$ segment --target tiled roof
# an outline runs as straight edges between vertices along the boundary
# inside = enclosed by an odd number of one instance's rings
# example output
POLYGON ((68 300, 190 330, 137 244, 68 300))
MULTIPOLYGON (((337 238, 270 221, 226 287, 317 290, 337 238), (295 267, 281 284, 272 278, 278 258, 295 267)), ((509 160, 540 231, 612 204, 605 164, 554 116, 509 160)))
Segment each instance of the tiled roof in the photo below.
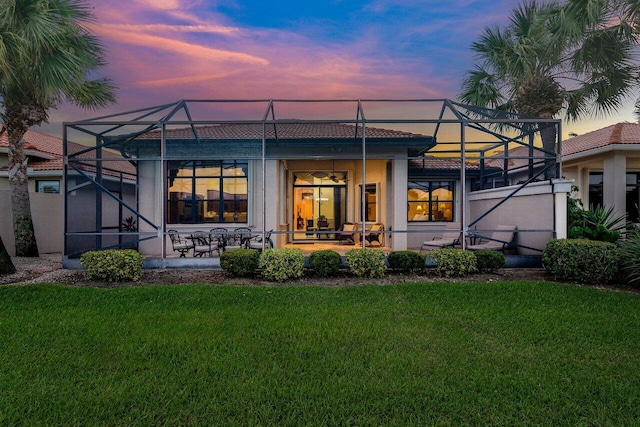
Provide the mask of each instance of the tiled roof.
MULTIPOLYGON (((508 151, 508 169, 510 170, 522 168, 528 166, 529 162, 529 147, 519 146, 520 147, 513 148, 508 151)), ((502 151, 494 156, 499 158, 491 158, 486 160, 485 166, 502 169, 504 166, 504 155, 502 151)), ((538 149, 533 151, 534 162, 541 162, 544 158, 544 153, 538 149)))
MULTIPOLYGON (((279 123, 277 124, 267 124, 265 128, 266 138, 273 139, 276 135, 280 139, 316 139, 339 138, 349 138, 362 137, 362 125, 357 127, 351 124, 329 123, 279 123)), ((207 126, 197 126, 197 130, 199 138, 224 139, 262 139, 262 123, 240 124, 232 123, 207 126)), ((429 136, 400 131, 370 127, 366 127, 366 137, 371 138, 432 138, 429 136)), ((190 139, 194 138, 191 128, 183 128, 179 129, 170 129, 166 131, 167 138, 178 139, 190 139)), ((160 130, 153 130, 140 138, 151 139, 159 138, 160 130)))
MULTIPOLYGON (((63 151, 63 141, 59 138, 32 130, 28 130, 23 137, 25 141, 24 148, 48 154, 43 157, 32 156, 28 165, 29 168, 35 171, 63 171, 63 163, 62 159, 63 151), (55 157, 50 160, 51 155, 55 157)), ((116 169, 128 174, 135 174, 135 167, 128 162, 110 162, 104 166, 116 169)), ((68 141, 68 152, 75 153, 84 150, 90 147, 68 141)), ((7 133, 3 132, 0 136, 0 147, 8 148, 8 140, 7 133)), ((122 158, 121 156, 109 151, 103 151, 103 158, 122 158)), ((91 152, 80 154, 78 158, 95 158, 95 153, 91 152)), ((85 171, 92 171, 95 169, 90 166, 84 166, 85 171)), ((104 172, 114 175, 108 171, 104 172)), ((2 127, 0 124, 0 131, 2 127)))
POLYGON ((562 142, 562 148, 563 156, 566 156, 615 144, 640 144, 640 124, 634 123, 622 122, 578 136, 568 139, 562 142))
MULTIPOLYGON (((424 159, 411 159, 409 162, 409 168, 413 170, 423 169, 428 170, 437 170, 441 171, 450 170, 461 170, 461 160, 457 159, 439 158, 431 156, 425 156, 424 159)), ((479 164, 474 161, 466 161, 466 170, 479 170, 479 164)))
MULTIPOLYGON (((38 151, 52 155, 62 155, 62 142, 59 138, 39 132, 31 130, 28 130, 24 137, 25 143, 24 147, 27 149, 38 151)), ((0 135, 0 147, 8 147, 8 136, 6 131, 0 135)), ((0 124, 0 132, 4 127, 0 124)))

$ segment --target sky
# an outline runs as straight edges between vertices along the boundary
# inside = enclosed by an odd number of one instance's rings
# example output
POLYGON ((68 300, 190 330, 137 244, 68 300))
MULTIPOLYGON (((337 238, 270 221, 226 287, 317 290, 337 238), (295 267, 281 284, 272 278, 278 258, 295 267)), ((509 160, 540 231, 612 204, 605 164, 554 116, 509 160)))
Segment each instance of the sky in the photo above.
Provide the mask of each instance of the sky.
MULTIPOLYGON (((51 112, 50 123, 40 130, 60 136, 63 121, 72 121, 187 99, 280 99, 449 98, 457 100, 465 73, 473 68, 474 57, 470 47, 486 27, 504 26, 512 9, 518 4, 516 0, 451 0, 447 1, 409 0, 90 0, 96 19, 88 29, 102 41, 108 65, 100 70, 100 74, 111 78, 118 87, 116 104, 106 109, 88 111, 65 105, 51 112)), ((579 122, 563 124, 564 135, 572 132, 580 134, 622 121, 634 121, 631 99, 624 108, 612 116, 585 118, 579 122)))

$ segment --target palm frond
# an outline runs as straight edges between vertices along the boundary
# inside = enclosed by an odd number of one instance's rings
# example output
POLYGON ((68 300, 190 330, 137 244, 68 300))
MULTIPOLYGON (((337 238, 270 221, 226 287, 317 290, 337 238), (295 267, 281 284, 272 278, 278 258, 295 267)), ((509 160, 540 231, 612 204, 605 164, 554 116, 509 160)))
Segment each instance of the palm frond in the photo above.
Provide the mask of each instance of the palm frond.
POLYGON ((505 102, 505 98, 500 89, 499 80, 493 74, 482 68, 478 67, 474 70, 469 72, 467 77, 463 82, 463 89, 459 97, 462 102, 478 106, 495 108, 505 102))

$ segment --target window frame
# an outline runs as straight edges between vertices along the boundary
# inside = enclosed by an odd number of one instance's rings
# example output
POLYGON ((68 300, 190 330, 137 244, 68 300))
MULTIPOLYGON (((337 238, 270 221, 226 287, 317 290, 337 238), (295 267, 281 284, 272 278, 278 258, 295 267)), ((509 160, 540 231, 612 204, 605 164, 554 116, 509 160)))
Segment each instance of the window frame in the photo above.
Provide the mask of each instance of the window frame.
POLYGON ((604 202, 604 175, 603 171, 589 171, 588 176, 588 191, 587 208, 589 208, 593 205, 594 207, 599 205, 602 206, 604 202), (600 183, 596 184, 592 184, 592 177, 600 176, 601 178, 600 183), (598 197, 594 197, 596 193, 600 195, 598 197), (600 199, 595 201, 599 203, 594 203, 594 199, 600 199))
POLYGON ((61 181, 59 180, 49 179, 46 179, 42 180, 36 180, 36 193, 55 194, 60 194, 61 190, 61 181), (41 184, 45 184, 43 183, 55 183, 57 186, 57 191, 42 191, 41 184))
POLYGON ((249 160, 222 160, 186 159, 184 160, 167 160, 167 193, 165 197, 167 212, 167 224, 186 224, 190 225, 207 224, 247 224, 249 220, 249 160), (246 194, 234 193, 234 198, 225 198, 225 181, 238 181, 246 187, 246 194), (184 188, 188 188, 187 197, 171 198, 172 193, 178 194, 183 192, 170 191, 175 180, 181 180, 185 182, 184 188), (206 188, 204 197, 198 197, 198 184, 199 180, 217 180, 217 189, 206 188), (244 175, 225 175, 226 170, 239 168, 244 171, 244 175), (198 169, 218 169, 219 173, 198 173, 198 169), (219 197, 211 197, 211 194, 217 191, 219 197), (188 209, 188 215, 182 216, 180 215, 188 209), (172 217, 174 210, 176 217, 172 217), (181 175, 180 171, 184 171, 181 175))
POLYGON ((455 222, 455 204, 456 180, 440 179, 413 179, 409 178, 407 188, 407 223, 444 222, 455 222), (418 187, 412 187, 411 184, 421 187, 423 192, 426 186, 429 196, 429 200, 410 200, 409 192, 418 187), (451 194, 451 198, 441 199, 437 195, 434 201, 432 195, 438 188, 449 187, 451 194), (441 204, 445 204, 445 209, 450 209, 451 213, 450 218, 442 217, 438 217, 437 212, 441 212, 441 204), (415 219, 418 214, 413 212, 423 212, 419 219, 415 219), (417 205, 416 209, 411 208, 417 205))

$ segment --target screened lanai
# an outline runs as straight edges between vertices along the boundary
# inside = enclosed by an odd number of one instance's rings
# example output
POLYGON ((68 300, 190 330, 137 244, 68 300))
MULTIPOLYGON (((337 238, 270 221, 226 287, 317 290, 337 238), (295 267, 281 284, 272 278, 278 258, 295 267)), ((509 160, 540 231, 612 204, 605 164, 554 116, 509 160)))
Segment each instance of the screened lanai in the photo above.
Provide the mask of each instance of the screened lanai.
POLYGON ((537 255, 552 236, 563 235, 561 198, 568 191, 556 159, 560 149, 560 122, 470 106, 445 99, 282 100, 187 100, 64 124, 64 141, 85 144, 86 150, 65 153, 65 260, 73 260, 87 250, 132 247, 143 253, 151 265, 212 265, 224 246, 197 254, 195 236, 218 234, 232 236, 242 231, 245 245, 249 242, 264 247, 331 245, 341 248, 372 246, 392 250, 419 250, 425 241, 440 237, 445 229, 459 229, 463 248, 485 237, 490 238, 498 225, 516 225, 517 232, 508 249, 515 255, 537 255), (541 134, 551 135, 553 149, 542 147, 541 134), (177 251, 174 237, 180 237, 191 250, 177 251))

